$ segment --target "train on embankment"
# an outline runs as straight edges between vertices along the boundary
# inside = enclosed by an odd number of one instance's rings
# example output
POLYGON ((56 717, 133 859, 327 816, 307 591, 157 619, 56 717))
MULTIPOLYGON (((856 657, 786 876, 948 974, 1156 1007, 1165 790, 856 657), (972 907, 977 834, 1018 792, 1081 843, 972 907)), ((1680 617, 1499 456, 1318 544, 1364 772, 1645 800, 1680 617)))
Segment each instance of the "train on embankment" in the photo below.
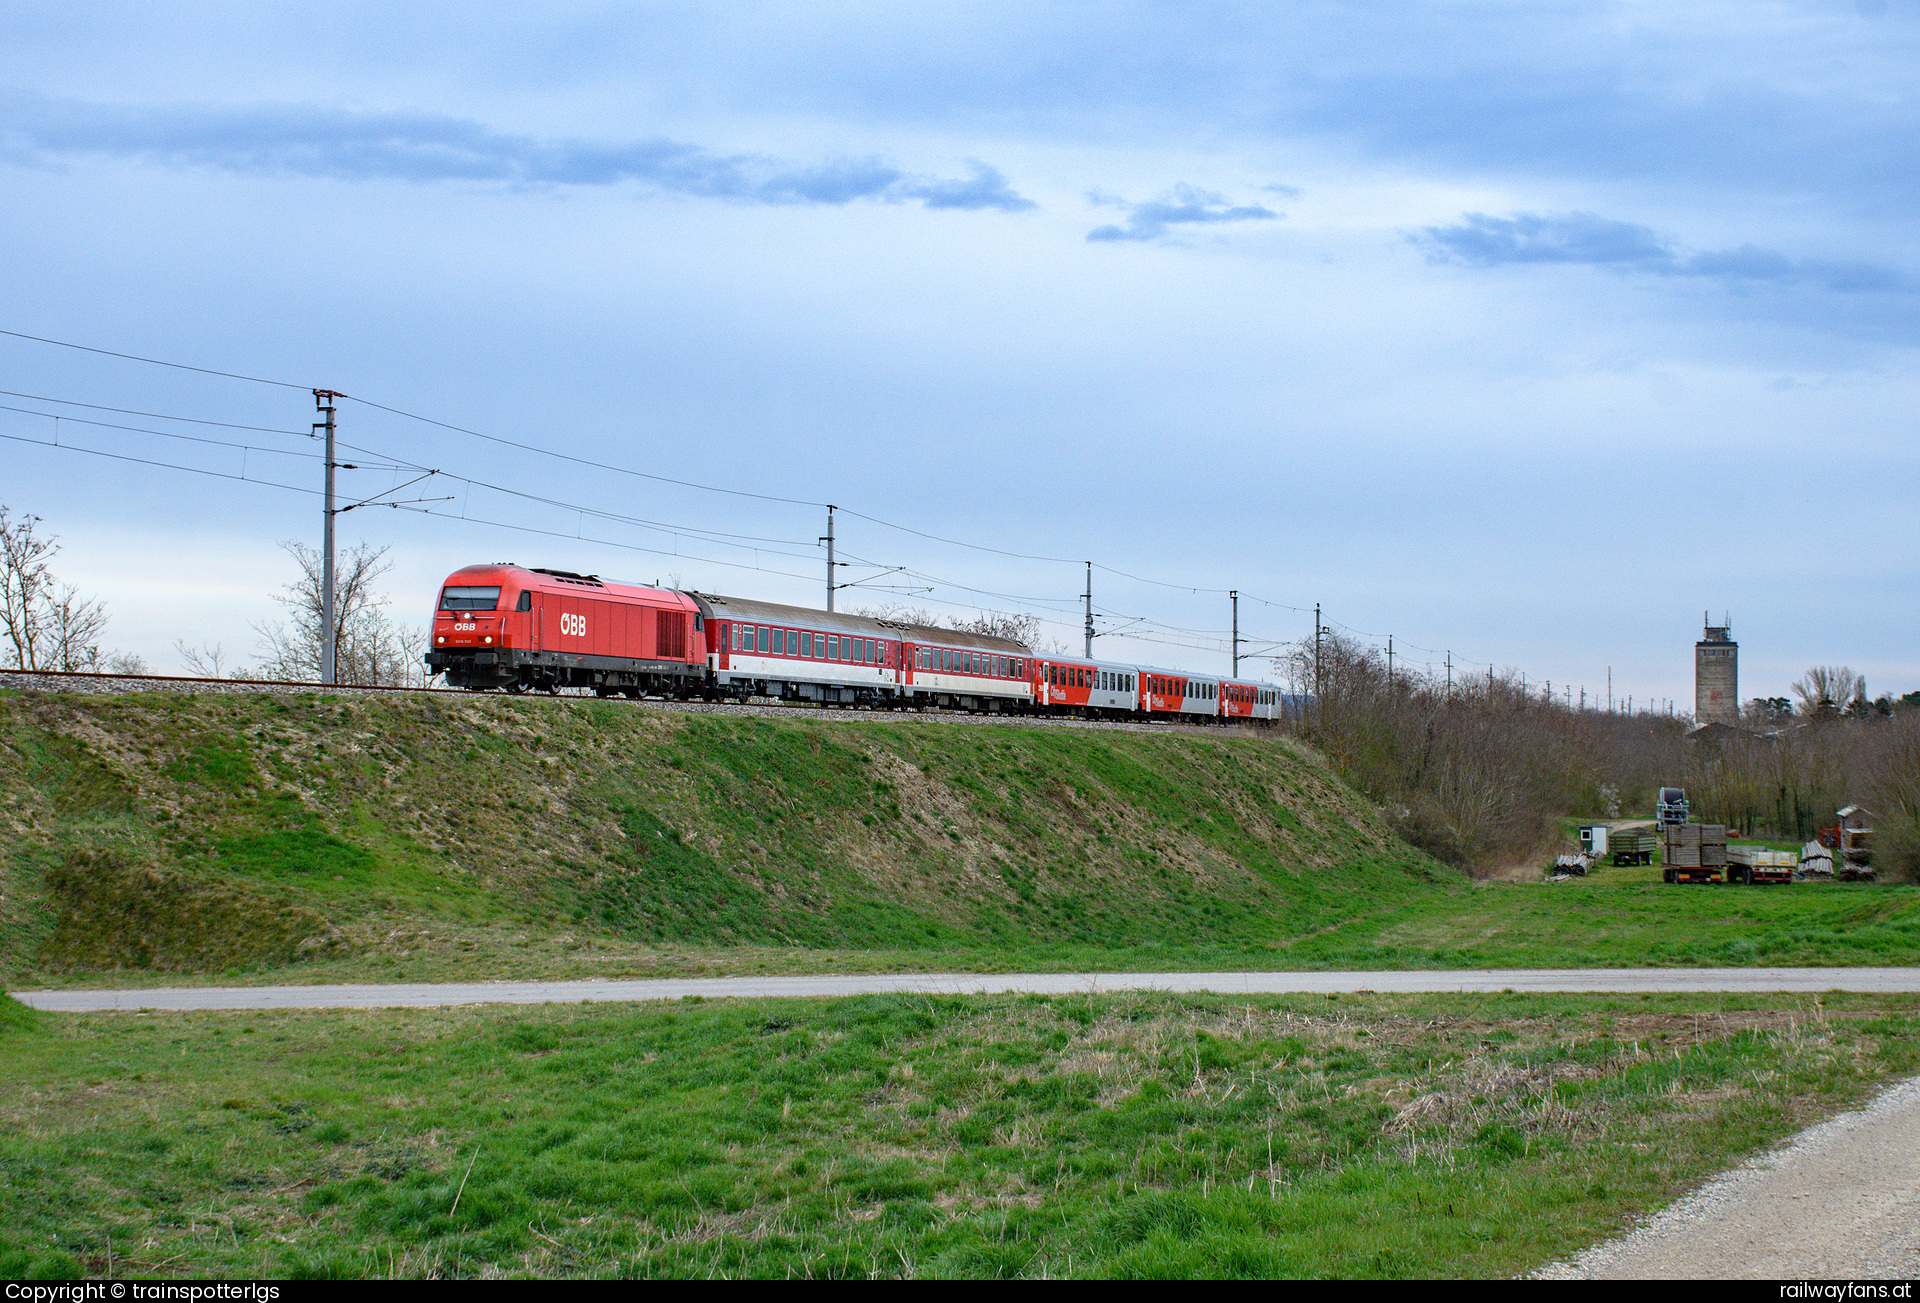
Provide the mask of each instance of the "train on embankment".
POLYGON ((746 598, 619 583, 564 571, 495 564, 468 566, 447 577, 436 603, 425 665, 453 687, 514 692, 590 689, 600 696, 656 696, 682 700, 767 699, 885 709, 939 708, 977 712, 1185 722, 1269 722, 1280 718, 1289 698, 1275 685, 1251 679, 1197 674, 1161 667, 1040 653, 1012 639, 867 616, 808 609, 746 598))

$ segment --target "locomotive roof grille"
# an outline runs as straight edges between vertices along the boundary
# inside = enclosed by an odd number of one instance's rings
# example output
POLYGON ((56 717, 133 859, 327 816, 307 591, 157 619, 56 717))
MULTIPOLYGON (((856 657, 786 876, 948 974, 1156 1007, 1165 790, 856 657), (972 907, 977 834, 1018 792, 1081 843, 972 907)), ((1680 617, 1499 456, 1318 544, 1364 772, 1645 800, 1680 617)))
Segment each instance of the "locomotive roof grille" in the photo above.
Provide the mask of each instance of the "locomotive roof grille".
POLYGON ((529 572, 547 576, 564 582, 599 588, 606 586, 597 575, 582 575, 571 572, 535 567, 529 572))

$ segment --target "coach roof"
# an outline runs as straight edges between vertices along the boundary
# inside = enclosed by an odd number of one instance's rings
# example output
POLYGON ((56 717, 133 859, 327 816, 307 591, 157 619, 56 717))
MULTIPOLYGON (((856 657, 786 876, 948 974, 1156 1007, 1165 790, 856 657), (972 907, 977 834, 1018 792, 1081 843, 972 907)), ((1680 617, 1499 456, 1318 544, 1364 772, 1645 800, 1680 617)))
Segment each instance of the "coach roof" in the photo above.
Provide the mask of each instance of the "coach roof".
POLYGON ((1025 644, 1005 638, 917 624, 881 617, 865 616, 771 603, 754 599, 695 592, 689 594, 701 607, 709 619, 827 631, 923 645, 942 646, 1025 657, 1032 654, 1025 644))

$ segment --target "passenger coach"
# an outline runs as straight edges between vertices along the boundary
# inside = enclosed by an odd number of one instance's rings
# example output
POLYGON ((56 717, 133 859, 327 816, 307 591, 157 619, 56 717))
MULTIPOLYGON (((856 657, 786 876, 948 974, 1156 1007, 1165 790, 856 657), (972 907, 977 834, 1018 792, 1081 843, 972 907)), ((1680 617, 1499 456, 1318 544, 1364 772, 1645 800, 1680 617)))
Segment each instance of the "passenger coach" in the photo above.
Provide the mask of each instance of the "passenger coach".
POLYGON ((934 706, 987 711, 1019 709, 1032 699, 1026 681, 1027 647, 1011 640, 876 618, 781 605, 745 598, 698 593, 692 595, 704 618, 710 672, 715 691, 721 695, 846 704, 934 706))

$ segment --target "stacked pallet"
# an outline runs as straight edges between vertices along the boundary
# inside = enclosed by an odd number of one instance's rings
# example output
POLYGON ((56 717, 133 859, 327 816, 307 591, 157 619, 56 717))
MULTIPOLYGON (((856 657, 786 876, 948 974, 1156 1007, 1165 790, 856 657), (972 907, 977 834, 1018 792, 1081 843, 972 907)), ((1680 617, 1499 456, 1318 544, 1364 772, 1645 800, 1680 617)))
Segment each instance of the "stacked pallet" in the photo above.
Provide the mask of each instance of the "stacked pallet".
POLYGON ((1725 867, 1727 863, 1726 825, 1690 824, 1670 825, 1664 829, 1663 863, 1671 868, 1712 869, 1725 867))

